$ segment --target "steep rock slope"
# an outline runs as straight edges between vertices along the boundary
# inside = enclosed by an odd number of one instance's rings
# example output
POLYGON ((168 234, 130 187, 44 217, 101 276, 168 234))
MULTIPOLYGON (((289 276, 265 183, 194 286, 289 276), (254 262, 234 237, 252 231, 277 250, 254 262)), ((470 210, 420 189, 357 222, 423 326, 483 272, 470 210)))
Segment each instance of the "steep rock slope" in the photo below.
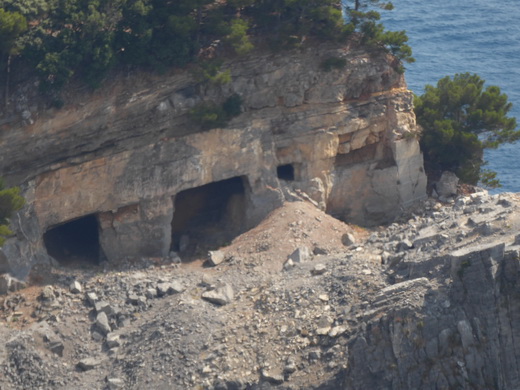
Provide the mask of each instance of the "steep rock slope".
POLYGON ((362 333, 349 343, 350 365, 345 374, 343 388, 414 389, 511 389, 520 387, 518 358, 519 352, 518 338, 520 327, 518 312, 518 285, 520 250, 518 195, 506 195, 490 197, 482 193, 458 200, 452 212, 445 210, 434 211, 430 220, 410 220, 409 226, 384 233, 383 237, 401 239, 395 247, 400 252, 396 255, 387 253, 389 281, 401 281, 383 289, 368 302, 367 311, 361 315, 364 325, 362 333))

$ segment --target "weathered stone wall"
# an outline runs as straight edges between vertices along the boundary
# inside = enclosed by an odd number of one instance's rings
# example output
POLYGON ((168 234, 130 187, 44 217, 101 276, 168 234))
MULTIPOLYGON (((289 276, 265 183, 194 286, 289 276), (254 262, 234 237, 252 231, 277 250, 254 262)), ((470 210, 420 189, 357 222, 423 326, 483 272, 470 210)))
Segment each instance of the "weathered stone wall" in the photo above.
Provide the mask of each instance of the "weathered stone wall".
POLYGON ((26 125, 4 129, 0 136, 0 174, 24 188, 28 204, 19 214, 18 240, 11 240, 4 249, 14 268, 25 269, 46 254, 40 237, 50 227, 90 214, 98 215, 101 246, 110 261, 129 255, 165 256, 171 245, 171 224, 175 194, 183 190, 238 176, 247 177, 248 199, 244 226, 251 227, 284 200, 276 167, 291 163, 295 168, 295 180, 287 184, 304 191, 332 214, 360 224, 373 224, 391 220, 401 208, 425 196, 425 178, 420 150, 414 135, 416 131, 411 92, 407 91, 403 75, 395 71, 395 59, 383 52, 369 53, 358 48, 323 46, 308 48, 281 55, 259 54, 224 64, 233 77, 231 82, 221 86, 195 84, 188 71, 159 78, 132 78, 112 81, 100 92, 74 96, 62 110, 41 112, 27 105, 24 115, 26 125), (221 102, 235 92, 244 98, 243 112, 225 128, 202 131, 189 120, 188 110, 203 101, 221 102), (345 58, 348 65, 343 69, 324 72, 320 66, 323 60, 332 56, 345 58))

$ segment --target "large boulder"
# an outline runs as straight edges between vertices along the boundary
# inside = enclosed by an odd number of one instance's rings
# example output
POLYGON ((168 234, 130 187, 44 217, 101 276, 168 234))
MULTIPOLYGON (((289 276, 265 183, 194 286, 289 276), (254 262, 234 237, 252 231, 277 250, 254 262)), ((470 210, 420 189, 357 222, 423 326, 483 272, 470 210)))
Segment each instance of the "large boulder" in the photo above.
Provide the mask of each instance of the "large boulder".
POLYGON ((440 198, 448 198, 453 197, 457 195, 457 188, 459 179, 454 173, 447 171, 442 173, 441 177, 435 186, 436 191, 440 198))

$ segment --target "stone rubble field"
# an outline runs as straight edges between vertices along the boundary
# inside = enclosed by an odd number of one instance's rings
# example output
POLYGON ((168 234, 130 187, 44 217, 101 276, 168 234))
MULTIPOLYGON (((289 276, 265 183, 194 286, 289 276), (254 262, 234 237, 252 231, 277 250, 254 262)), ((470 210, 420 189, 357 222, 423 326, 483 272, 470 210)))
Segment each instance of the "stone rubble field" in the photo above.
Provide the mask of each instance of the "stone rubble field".
POLYGON ((0 389, 412 389, 508 389, 520 387, 520 344, 520 287, 518 283, 520 240, 520 195, 511 194, 490 195, 482 191, 440 203, 432 198, 409 210, 390 226, 366 229, 342 223, 304 201, 286 203, 255 228, 236 238, 230 245, 211 252, 208 260, 180 263, 175 259, 125 259, 119 263, 85 267, 36 267, 28 284, 2 279, 9 293, 0 297, 0 389))

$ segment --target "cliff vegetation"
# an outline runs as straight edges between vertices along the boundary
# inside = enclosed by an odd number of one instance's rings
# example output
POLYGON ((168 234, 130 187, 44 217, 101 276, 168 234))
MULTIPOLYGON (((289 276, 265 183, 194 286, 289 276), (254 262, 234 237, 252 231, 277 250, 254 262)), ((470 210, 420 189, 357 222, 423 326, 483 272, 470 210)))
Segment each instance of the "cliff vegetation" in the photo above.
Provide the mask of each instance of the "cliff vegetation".
POLYGON ((20 189, 17 187, 10 188, 6 188, 2 179, 0 177, 0 246, 2 246, 5 241, 5 238, 12 233, 9 227, 9 219, 14 211, 19 210, 24 204, 24 199, 20 195, 20 189))
MULTIPOLYGON (((115 69, 142 68, 160 72, 175 67, 183 67, 191 63, 214 59, 223 55, 244 55, 256 46, 267 46, 273 50, 284 50, 296 47, 309 38, 325 41, 343 41, 358 31, 365 45, 384 46, 401 60, 412 61, 411 50, 406 44, 407 38, 404 31, 394 32, 385 31, 379 21, 378 7, 387 10, 392 8, 390 3, 377 1, 297 0, 179 0, 173 1, 147 0, 0 0, 0 66, 2 70, 5 102, 9 100, 9 74, 15 70, 38 74, 41 90, 53 94, 75 77, 93 87, 99 86, 109 71, 115 69)), ((55 105, 63 104, 58 100, 54 100, 55 105)))
POLYGON ((520 132, 517 128, 516 118, 507 116, 513 105, 497 86, 484 87, 485 81, 475 73, 456 74, 453 78, 447 76, 438 81, 437 86, 427 85, 423 95, 415 98, 415 109, 418 123, 424 128, 421 145, 425 158, 425 168, 430 174, 447 170, 453 171, 466 183, 475 185, 480 181, 491 188, 500 186, 495 172, 484 169, 484 148, 495 148, 504 143, 511 143, 520 139, 520 132))

